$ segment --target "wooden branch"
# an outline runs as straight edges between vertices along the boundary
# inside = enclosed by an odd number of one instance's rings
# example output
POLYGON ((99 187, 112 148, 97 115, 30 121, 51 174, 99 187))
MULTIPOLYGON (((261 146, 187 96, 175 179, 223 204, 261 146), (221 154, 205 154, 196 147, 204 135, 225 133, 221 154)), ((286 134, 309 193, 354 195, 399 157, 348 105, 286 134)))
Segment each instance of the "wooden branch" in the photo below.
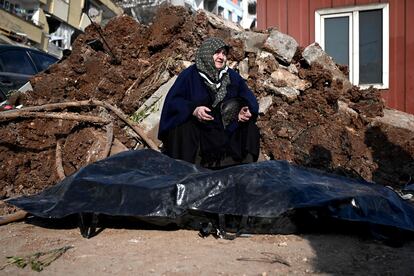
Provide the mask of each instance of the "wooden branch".
MULTIPOLYGON (((39 111, 62 109, 73 107, 91 106, 91 105, 104 107, 110 110, 134 130, 144 141, 151 149, 159 151, 158 146, 149 138, 147 136, 142 129, 129 119, 123 112, 123 111, 108 103, 96 100, 89 100, 87 101, 83 101, 71 102, 48 104, 40 106, 28 107, 16 110, 0 113, 0 120, 4 120, 20 118, 43 118, 58 119, 82 121, 94 123, 98 123, 107 124, 107 143, 102 155, 106 158, 109 154, 111 149, 113 139, 113 125, 110 121, 100 117, 84 115, 79 115, 68 113, 39 113, 39 111)), ((0 216, 0 225, 4 225, 12 222, 16 222, 22 220, 27 217, 28 212, 21 210, 9 215, 0 216)), ((66 177, 63 169, 62 156, 61 142, 58 140, 56 144, 56 167, 59 178, 62 180, 66 177)))
POLYGON ((151 149, 158 151, 160 151, 154 141, 153 141, 146 135, 144 131, 128 118, 123 112, 123 111, 116 107, 108 103, 94 100, 90 101, 97 105, 101 105, 112 111, 114 113, 122 120, 132 128, 144 141, 151 149))
POLYGON ((106 134, 107 142, 102 154, 101 159, 103 159, 109 156, 111 150, 112 144, 114 138, 113 129, 113 123, 109 123, 111 124, 106 125, 106 134))
POLYGON ((70 102, 54 103, 37 106, 25 107, 18 110, 17 109, 6 112, 9 114, 19 114, 19 112, 25 111, 30 112, 45 111, 49 111, 59 109, 64 109, 70 107, 74 107, 91 106, 90 101, 77 101, 73 102, 70 102))
POLYGON ((11 116, 15 113, 14 118, 20 117, 16 114, 20 114, 21 112, 34 111, 40 111, 60 109, 64 109, 70 107, 95 106, 99 106, 104 107, 110 110, 134 130, 150 148, 154 150, 159 151, 158 147, 145 133, 136 123, 132 122, 124 112, 118 108, 106 102, 90 99, 92 100, 59 103, 47 104, 40 106, 28 107, 15 111, 11 111, 0 113, 0 121, 2 117, 1 115, 5 113, 10 114, 7 116, 11 116))
POLYGON ((62 181, 66 176, 64 172, 62 157, 61 141, 60 139, 56 141, 56 168, 59 179, 62 181))
MULTIPOLYGON (((16 222, 25 219, 28 214, 26 211, 20 210, 16 212, 15 213, 2 216, 0 216, 0 225, 4 225, 12 222, 16 222)), ((1 201, 0 199, 0 202, 4 202, 5 201, 1 201)))
POLYGON ((110 122, 109 121, 100 117, 95 116, 83 115, 74 114, 68 113, 48 113, 32 112, 28 112, 24 110, 20 110, 17 112, 4 112, 0 113, 0 120, 4 120, 20 118, 44 118, 53 119, 72 120, 86 122, 106 124, 110 122))
POLYGON ((137 78, 132 84, 126 91, 125 93, 127 96, 130 92, 135 86, 140 80, 141 82, 141 78, 137 78))

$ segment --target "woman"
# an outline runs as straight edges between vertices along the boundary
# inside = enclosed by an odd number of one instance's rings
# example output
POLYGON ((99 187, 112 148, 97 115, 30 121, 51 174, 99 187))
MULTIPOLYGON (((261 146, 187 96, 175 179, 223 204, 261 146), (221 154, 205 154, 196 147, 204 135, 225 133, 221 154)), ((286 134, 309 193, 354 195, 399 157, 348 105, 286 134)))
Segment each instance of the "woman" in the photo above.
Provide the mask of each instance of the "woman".
POLYGON ((255 97, 239 74, 226 66, 227 56, 229 48, 220 38, 210 38, 203 42, 196 54, 196 62, 181 73, 167 95, 164 104, 161 116, 158 137, 163 143, 163 152, 173 158, 183 160, 210 168, 221 168, 232 165, 257 161, 259 153, 259 132, 255 123, 258 112, 258 105, 255 97))

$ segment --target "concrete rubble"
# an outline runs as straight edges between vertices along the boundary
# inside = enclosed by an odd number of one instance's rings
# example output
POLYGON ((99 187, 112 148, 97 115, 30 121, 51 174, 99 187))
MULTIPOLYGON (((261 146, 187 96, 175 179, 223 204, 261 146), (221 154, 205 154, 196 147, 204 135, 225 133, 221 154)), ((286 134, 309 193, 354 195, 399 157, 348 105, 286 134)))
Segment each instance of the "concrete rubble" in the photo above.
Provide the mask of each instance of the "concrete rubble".
MULTIPOLYGON (((293 163, 347 176, 401 188, 414 177, 414 123, 411 115, 386 109, 378 91, 374 89, 361 90, 350 83, 344 73, 317 44, 308 45, 303 51, 293 38, 276 30, 252 31, 245 30, 214 15, 201 11, 194 14, 184 8, 162 6, 149 26, 141 25, 128 16, 115 17, 102 31, 121 64, 114 64, 106 48, 93 48, 93 40, 102 40, 94 26, 89 26, 84 34, 80 35, 74 43, 71 55, 30 80, 34 90, 22 94, 21 103, 26 107, 42 106, 46 104, 94 100, 103 101, 116 107, 142 128, 151 140, 160 145, 156 137, 162 102, 177 75, 194 61, 195 52, 205 38, 212 36, 221 37, 233 47, 229 55, 229 64, 240 73, 257 97, 260 104, 260 114, 257 123, 261 132, 261 152, 264 159, 283 159, 293 163)), ((58 182, 59 178, 56 168, 56 146, 61 143, 62 167, 66 177, 83 166, 100 158, 102 149, 94 145, 94 141, 108 142, 108 128, 99 123, 60 119, 54 120, 38 117, 7 119, 0 116, 0 134, 2 138, 0 145, 0 199, 37 192, 58 182)), ((116 117, 110 109, 98 106, 73 106, 54 111, 107 118, 113 123, 113 146, 120 150, 143 148, 147 146, 140 136, 133 132, 130 125, 116 117)))

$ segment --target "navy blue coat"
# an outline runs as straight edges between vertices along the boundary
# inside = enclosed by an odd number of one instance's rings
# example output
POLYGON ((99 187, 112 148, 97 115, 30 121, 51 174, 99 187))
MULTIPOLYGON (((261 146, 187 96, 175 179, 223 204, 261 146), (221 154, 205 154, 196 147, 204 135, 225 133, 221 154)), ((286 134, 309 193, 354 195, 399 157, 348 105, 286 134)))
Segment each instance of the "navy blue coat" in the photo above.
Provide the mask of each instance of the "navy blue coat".
MULTIPOLYGON (((158 137, 161 138, 165 133, 190 119, 194 110, 198 106, 206 106, 210 108, 213 102, 213 100, 209 92, 208 88, 199 74, 195 65, 192 65, 186 69, 180 74, 168 93, 165 100, 160 120, 158 137)), ((247 86, 244 79, 235 71, 229 68, 228 71, 231 83, 227 88, 227 94, 223 101, 225 101, 232 98, 239 97, 245 100, 253 116, 258 115, 258 104, 254 95, 247 86)), ((220 119, 215 117, 215 121, 220 119)))

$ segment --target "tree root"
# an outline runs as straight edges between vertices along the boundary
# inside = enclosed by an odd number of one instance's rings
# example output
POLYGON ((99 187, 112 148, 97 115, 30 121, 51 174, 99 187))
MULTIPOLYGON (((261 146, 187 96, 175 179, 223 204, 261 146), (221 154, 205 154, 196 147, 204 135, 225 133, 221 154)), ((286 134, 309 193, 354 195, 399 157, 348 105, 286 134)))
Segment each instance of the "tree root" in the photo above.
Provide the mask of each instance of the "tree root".
POLYGON ((105 147, 102 153, 101 158, 102 159, 103 159, 109 156, 114 138, 113 125, 113 123, 109 123, 111 124, 106 125, 106 134, 107 142, 105 147))
MULTIPOLYGON (((151 140, 139 126, 128 118, 128 116, 120 109, 106 102, 90 99, 92 100, 69 102, 47 104, 40 106, 29 107, 23 108, 19 110, 11 111, 0 113, 0 120, 5 119, 22 117, 22 114, 31 114, 32 112, 47 111, 59 109, 64 109, 70 107, 97 106, 101 106, 111 111, 116 115, 137 133, 146 144, 150 148, 154 150, 159 151, 159 149, 155 142, 151 140)), ((101 119, 95 122, 99 123, 108 123, 108 121, 104 119, 101 119)), ((36 117, 42 117, 39 115, 34 115, 40 113, 33 113, 34 114, 31 116, 36 117)), ((92 118, 98 118, 100 117, 89 116, 92 123, 92 118)), ((52 118, 54 116, 50 115, 48 118, 52 118)), ((87 116, 85 115, 75 115, 78 116, 87 116)), ((56 113, 56 118, 59 118, 56 113)), ((66 119, 65 117, 60 119, 66 119)))
POLYGON ((56 168, 58 176, 61 181, 66 177, 63 166, 62 156, 61 141, 59 138, 56 142, 56 168))
POLYGON ((25 219, 28 214, 26 211, 20 210, 12 214, 1 216, 0 217, 0 226, 3 225, 14 222, 20 221, 24 219, 25 219))
POLYGON ((106 119, 95 116, 83 115, 67 113, 48 113, 32 112, 28 112, 25 110, 20 110, 17 112, 4 112, 0 113, 0 120, 5 120, 21 118, 46 118, 53 119, 72 120, 84 122, 88 122, 95 123, 106 124, 110 122, 106 119))
MULTIPOLYGON (((72 120, 91 123, 106 124, 106 137, 107 142, 104 149, 101 154, 100 158, 103 159, 109 156, 114 138, 113 123, 109 120, 101 117, 85 115, 74 114, 66 112, 56 113, 42 113, 45 111, 58 110, 65 109, 69 107, 98 106, 103 107, 111 111, 119 118, 132 128, 151 149, 159 151, 158 146, 145 133, 138 125, 129 119, 123 111, 109 103, 96 100, 89 100, 87 101, 82 101, 70 102, 47 104, 40 106, 27 107, 22 109, 5 112, 0 113, 0 120, 8 120, 20 118, 46 118, 53 119, 72 120)), ((62 180, 66 177, 63 166, 62 155, 62 144, 61 140, 56 140, 56 168, 59 179, 62 180)), ((25 211, 21 210, 9 215, 0 216, 0 225, 4 225, 13 222, 22 220, 29 214, 25 211)))

